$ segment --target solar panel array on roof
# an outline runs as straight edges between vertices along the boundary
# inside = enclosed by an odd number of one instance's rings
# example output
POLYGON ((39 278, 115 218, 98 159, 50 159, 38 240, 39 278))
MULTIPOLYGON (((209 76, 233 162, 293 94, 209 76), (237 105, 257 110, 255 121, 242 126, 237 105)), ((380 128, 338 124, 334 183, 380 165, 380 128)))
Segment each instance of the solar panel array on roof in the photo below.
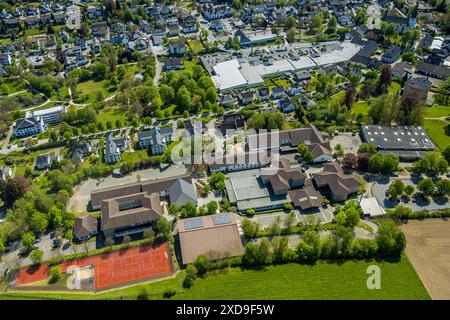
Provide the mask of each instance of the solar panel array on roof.
POLYGON ((219 225, 231 223, 231 218, 226 214, 219 214, 219 215, 212 216, 214 225, 219 225))
POLYGON ((188 220, 183 221, 185 230, 189 230, 198 228, 202 228, 204 226, 203 224, 203 220, 200 216, 199 218, 188 219, 188 220))

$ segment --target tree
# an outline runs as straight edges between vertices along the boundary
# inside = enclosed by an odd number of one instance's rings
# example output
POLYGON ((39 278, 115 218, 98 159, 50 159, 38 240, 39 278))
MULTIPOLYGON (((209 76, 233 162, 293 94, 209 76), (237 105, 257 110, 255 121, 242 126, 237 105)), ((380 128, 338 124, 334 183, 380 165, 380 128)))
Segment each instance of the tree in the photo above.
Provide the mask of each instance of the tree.
POLYGON ((358 224, 360 220, 360 216, 362 215, 362 211, 357 201, 353 200, 351 200, 346 203, 343 207, 339 207, 337 211, 337 213, 334 219, 337 224, 340 225, 351 228, 353 228, 358 224))
POLYGON ((337 144, 334 148, 334 157, 337 159, 339 159, 343 157, 344 155, 344 151, 341 145, 339 144, 337 144))
POLYGON ((40 264, 41 260, 42 262, 42 256, 43 258, 44 252, 42 250, 36 249, 32 251, 29 256, 33 263, 34 264, 40 264))
POLYGON ((161 217, 157 222, 155 228, 156 233, 159 235, 163 235, 167 236, 170 234, 171 230, 171 225, 169 221, 164 217, 161 217))
POLYGON ((59 265, 55 266, 53 266, 49 271, 49 283, 52 284, 59 282, 62 278, 62 273, 61 269, 59 265))
POLYGON ((404 191, 406 195, 411 196, 414 192, 414 187, 412 185, 409 185, 405 186, 405 187, 404 191))
POLYGON ((174 217, 178 217, 180 213, 181 208, 178 204, 174 203, 171 203, 169 207, 169 214, 173 216, 174 217))
POLYGON ((295 41, 296 31, 294 28, 290 28, 286 33, 286 38, 288 42, 293 43, 295 41))
POLYGON ((381 67, 380 78, 379 77, 378 89, 379 93, 384 93, 387 91, 387 87, 391 85, 392 81, 392 68, 391 66, 387 64, 383 64, 381 67))
POLYGON ((205 255, 199 255, 194 262, 194 265, 197 270, 197 274, 200 276, 204 276, 208 271, 210 267, 210 263, 207 259, 205 255))
POLYGON ((441 179, 436 183, 436 187, 437 193, 438 195, 443 196, 445 195, 450 196, 450 180, 446 179, 441 179))
POLYGON ((418 185, 418 190, 420 190, 422 194, 426 197, 433 196, 435 192, 436 188, 434 183, 431 179, 427 178, 421 180, 418 185))
POLYGON ((394 210, 392 214, 399 219, 408 218, 412 212, 412 209, 405 206, 406 205, 400 204, 394 209, 394 210))
POLYGON ((48 225, 48 220, 45 214, 41 212, 37 211, 35 211, 32 215, 29 222, 30 226, 30 227, 35 234, 39 234, 43 233, 46 229, 48 225))
POLYGON ((289 215, 284 221, 284 232, 287 234, 291 234, 296 220, 296 215, 295 211, 291 211, 289 215))
POLYGON ((29 181, 23 177, 19 176, 12 179, 8 178, 6 181, 2 180, 0 182, 0 198, 8 208, 18 199, 23 196, 29 187, 29 181))
POLYGON ((417 173, 426 173, 424 174, 432 173, 436 175, 439 175, 447 172, 448 164, 447 160, 443 157, 441 153, 435 151, 426 153, 424 157, 415 162, 413 166, 413 171, 417 173))
POLYGON ((34 245, 35 241, 35 237, 33 233, 31 232, 27 232, 23 234, 21 239, 21 243, 25 248, 29 249, 34 245))
POLYGON ((332 16, 328 21, 327 25, 328 29, 331 32, 329 33, 334 33, 336 30, 337 25, 337 21, 335 16, 332 16))
POLYGON ((447 146, 442 152, 443 157, 444 157, 447 162, 450 162, 450 146, 447 146))
POLYGON ((424 119, 425 109, 425 105, 418 92, 419 91, 407 91, 403 96, 401 100, 400 105, 399 112, 397 116, 397 120, 398 124, 413 125, 419 125, 423 123, 424 119))
POLYGON ((186 269, 184 281, 183 279, 183 287, 186 288, 191 288, 194 283, 198 272, 196 268, 193 264, 189 264, 186 269))
POLYGON ((345 154, 342 162, 343 162, 344 167, 351 169, 352 169, 356 168, 357 164, 357 156, 353 153, 348 153, 346 154, 345 154))
POLYGON ((285 25, 286 29, 288 29, 288 30, 295 27, 297 21, 296 20, 293 16, 288 16, 290 17, 287 17, 285 25))
POLYGON ((182 208, 180 214, 181 218, 193 217, 197 215, 197 209, 195 205, 190 201, 189 201, 185 203, 185 204, 182 208))
POLYGON ((402 194, 405 188, 404 183, 400 180, 396 179, 398 180, 394 180, 390 185, 388 189, 389 193, 390 196, 395 199, 396 198, 402 194))
POLYGON ((259 230, 259 226, 256 222, 252 222, 252 221, 246 218, 245 217, 242 221, 241 226, 242 229, 245 237, 248 238, 254 238, 256 237, 259 230))
POLYGON ((279 216, 277 216, 274 220, 270 228, 270 234, 273 236, 280 235, 281 233, 281 226, 280 228, 281 222, 281 217, 279 216))
POLYGON ((343 104, 347 106, 347 107, 349 111, 355 102, 356 96, 356 88, 351 86, 350 86, 346 89, 343 104))
POLYGON ((373 155, 377 153, 376 147, 373 144, 367 143, 363 143, 359 146, 358 151, 358 153, 371 153, 369 154, 373 155))
POLYGON ((399 258, 401 255, 406 245, 406 240, 405 236, 401 230, 397 227, 393 221, 389 220, 381 220, 378 230, 378 233, 376 237, 376 241, 378 246, 378 253, 382 256, 399 258))
POLYGON ((211 214, 215 214, 217 213, 218 205, 216 201, 211 201, 209 202, 208 202, 207 206, 207 210, 208 214, 213 215, 211 214))
POLYGON ((296 248, 297 257, 300 262, 306 262, 313 263, 318 260, 321 254, 321 243, 320 238, 316 231, 312 230, 307 230, 303 235, 302 239, 299 243, 296 248))

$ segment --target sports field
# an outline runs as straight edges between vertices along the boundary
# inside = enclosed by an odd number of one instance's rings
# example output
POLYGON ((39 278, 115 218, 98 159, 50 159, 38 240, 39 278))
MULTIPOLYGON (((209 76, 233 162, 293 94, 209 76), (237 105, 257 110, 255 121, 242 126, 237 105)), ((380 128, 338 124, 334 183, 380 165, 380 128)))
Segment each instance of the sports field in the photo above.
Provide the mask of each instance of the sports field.
POLYGON ((94 294, 36 293, 27 293, 23 292, 9 293, 12 298, 61 299, 136 299, 138 294, 145 288, 151 299, 162 299, 164 291, 170 288, 178 292, 172 299, 192 299, 196 300, 209 299, 431 299, 409 261, 406 258, 397 263, 370 261, 349 261, 342 263, 333 263, 321 262, 313 266, 294 264, 272 266, 259 270, 243 270, 236 268, 221 271, 204 279, 197 279, 191 289, 186 290, 182 288, 183 272, 178 273, 175 278, 94 294), (371 265, 378 265, 381 270, 381 290, 368 290, 366 284, 368 276, 366 268, 371 265))
POLYGON ((450 221, 445 221, 441 219, 428 219, 423 221, 415 220, 409 222, 401 227, 407 238, 406 253, 428 291, 433 299, 450 299, 450 221))
MULTIPOLYGON (((77 266, 81 267, 90 266, 94 266, 94 277, 95 289, 99 290, 113 287, 162 276, 170 275, 172 271, 172 267, 169 248, 167 243, 159 245, 135 247, 127 250, 117 251, 107 254, 93 256, 59 264, 63 273, 70 267, 77 266)), ((18 274, 16 281, 16 285, 32 285, 32 283, 44 280, 48 278, 48 265, 42 265, 38 268, 34 268, 22 269, 18 274)))

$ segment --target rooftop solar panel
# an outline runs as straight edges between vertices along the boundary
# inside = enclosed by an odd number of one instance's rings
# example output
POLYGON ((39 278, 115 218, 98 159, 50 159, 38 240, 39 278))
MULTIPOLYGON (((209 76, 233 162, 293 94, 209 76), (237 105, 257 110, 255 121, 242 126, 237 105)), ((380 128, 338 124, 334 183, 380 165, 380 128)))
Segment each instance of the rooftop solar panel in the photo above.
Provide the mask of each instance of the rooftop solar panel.
POLYGON ((198 228, 202 228, 204 226, 203 224, 203 220, 200 216, 199 218, 195 218, 183 221, 185 230, 189 230, 198 228))
POLYGON ((214 225, 218 225, 231 223, 231 218, 226 214, 222 214, 214 216, 213 217, 213 221, 214 225))

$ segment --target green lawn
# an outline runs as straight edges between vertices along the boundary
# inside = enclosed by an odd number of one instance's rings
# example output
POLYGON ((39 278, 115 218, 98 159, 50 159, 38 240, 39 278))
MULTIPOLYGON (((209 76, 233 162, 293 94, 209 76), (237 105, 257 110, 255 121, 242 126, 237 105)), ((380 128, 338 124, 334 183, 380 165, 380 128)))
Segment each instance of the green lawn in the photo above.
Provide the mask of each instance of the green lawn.
POLYGON ((401 262, 395 263, 368 261, 348 261, 341 264, 321 262, 313 266, 293 264, 270 266, 261 270, 242 270, 237 268, 220 271, 203 279, 198 279, 190 290, 183 290, 181 285, 183 276, 183 271, 174 278, 158 282, 121 289, 98 294, 37 293, 33 294, 23 292, 11 293, 12 297, 54 299, 135 299, 138 293, 145 287, 149 293, 152 299, 161 299, 164 291, 168 288, 176 289, 178 292, 174 299, 192 299, 196 300, 215 299, 431 299, 408 260, 404 258, 401 262), (381 272, 381 290, 369 290, 366 286, 368 275, 366 271, 369 265, 379 265, 381 272))
POLYGON ((446 148, 446 147, 450 145, 450 122, 441 120, 425 120, 424 126, 428 134, 434 143, 442 150, 446 148))
POLYGON ((134 164, 142 160, 149 158, 149 156, 147 150, 137 150, 139 151, 131 152, 127 151, 122 154, 122 161, 125 162, 129 162, 134 164))
POLYGON ((426 115, 424 115, 428 118, 437 118, 450 116, 450 106, 438 105, 434 105, 434 106, 426 108, 426 115))
POLYGON ((76 88, 77 90, 80 94, 80 96, 87 96, 87 99, 82 102, 87 103, 91 103, 97 101, 98 93, 102 92, 105 98, 111 95, 112 94, 108 92, 109 83, 110 84, 109 80, 105 79, 106 80, 98 81, 90 80, 85 82, 79 83, 77 84, 76 88))
POLYGON ((104 123, 106 129, 106 125, 108 121, 111 121, 115 129, 115 123, 117 120, 121 120, 122 124, 122 126, 126 126, 128 122, 126 119, 127 112, 126 112, 120 108, 116 107, 111 107, 113 108, 105 108, 100 111, 97 117, 97 121, 99 122, 103 122, 104 123))

